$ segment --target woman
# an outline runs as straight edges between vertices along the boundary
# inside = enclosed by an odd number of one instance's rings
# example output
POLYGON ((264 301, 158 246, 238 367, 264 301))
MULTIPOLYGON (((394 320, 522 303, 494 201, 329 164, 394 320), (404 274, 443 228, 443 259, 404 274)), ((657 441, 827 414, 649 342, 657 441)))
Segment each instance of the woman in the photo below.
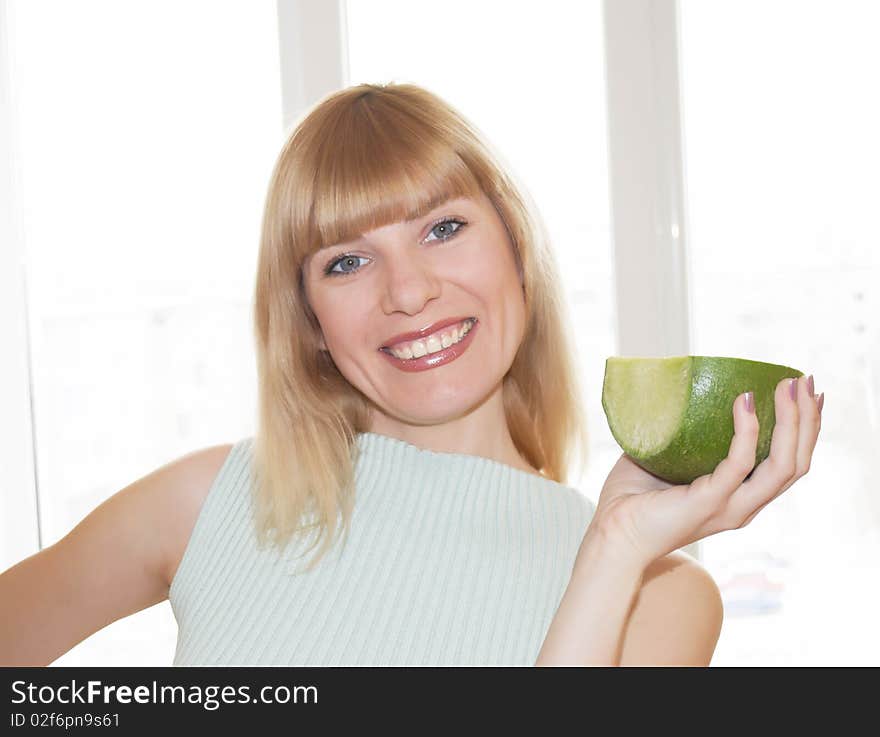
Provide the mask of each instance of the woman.
POLYGON ((255 437, 189 454, 141 479, 104 502, 63 539, 0 575, 0 662, 45 665, 108 623, 169 598, 180 628, 174 664, 390 665, 395 664, 709 664, 720 631, 722 610, 718 589, 706 570, 679 549, 696 540, 743 525, 808 470, 821 422, 811 379, 778 384, 771 455, 753 471, 758 423, 742 395, 734 404, 735 435, 727 459, 688 487, 663 483, 622 454, 603 486, 597 506, 563 483, 578 452, 585 459, 585 425, 556 267, 539 219, 474 126, 437 97, 414 85, 358 85, 327 96, 301 120, 279 156, 268 194, 257 276, 255 312, 259 382, 259 422, 255 437))

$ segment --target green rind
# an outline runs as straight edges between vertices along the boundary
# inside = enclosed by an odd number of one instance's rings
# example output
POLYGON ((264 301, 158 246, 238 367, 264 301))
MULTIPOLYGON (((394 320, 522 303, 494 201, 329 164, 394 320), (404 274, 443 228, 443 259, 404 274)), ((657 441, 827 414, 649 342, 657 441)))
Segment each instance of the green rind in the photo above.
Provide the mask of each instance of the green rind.
MULTIPOLYGON (((775 388, 784 378, 801 378, 804 373, 790 367, 738 358, 697 356, 634 359, 628 358, 622 360, 680 361, 684 358, 690 361, 690 384, 689 397, 679 431, 672 436, 666 447, 646 456, 633 446, 631 428, 622 427, 611 411, 607 400, 609 367, 618 357, 607 358, 602 398, 602 405, 613 436, 622 449, 641 467, 662 479, 674 484, 688 484, 703 475, 711 473, 728 454, 734 434, 733 404, 738 396, 747 391, 753 391, 759 424, 759 431, 754 468, 768 456, 775 420, 775 388)), ((651 404, 650 395, 651 387, 636 387, 635 390, 644 391, 646 411, 651 404)))

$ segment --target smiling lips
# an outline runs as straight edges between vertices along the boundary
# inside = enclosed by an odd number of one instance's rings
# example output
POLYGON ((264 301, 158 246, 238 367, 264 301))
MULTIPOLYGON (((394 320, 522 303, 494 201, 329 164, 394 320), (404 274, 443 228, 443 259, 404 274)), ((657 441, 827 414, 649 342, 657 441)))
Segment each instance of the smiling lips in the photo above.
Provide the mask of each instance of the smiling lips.
POLYGON ((404 340, 390 344, 383 349, 399 358, 404 359, 418 358, 427 354, 432 354, 459 342, 467 335, 474 323, 474 318, 469 318, 435 330, 428 335, 411 340, 404 340))
POLYGON ((442 319, 415 331, 398 334, 385 341, 381 348, 388 348, 394 346, 399 343, 426 338, 433 333, 440 331, 444 328, 460 323, 468 319, 474 319, 467 315, 442 319))
POLYGON ((472 341, 472 337, 478 322, 475 318, 456 318, 435 323, 419 332, 397 335, 385 346, 379 349, 395 367, 405 371, 419 371, 429 369, 452 361, 462 355, 472 341))

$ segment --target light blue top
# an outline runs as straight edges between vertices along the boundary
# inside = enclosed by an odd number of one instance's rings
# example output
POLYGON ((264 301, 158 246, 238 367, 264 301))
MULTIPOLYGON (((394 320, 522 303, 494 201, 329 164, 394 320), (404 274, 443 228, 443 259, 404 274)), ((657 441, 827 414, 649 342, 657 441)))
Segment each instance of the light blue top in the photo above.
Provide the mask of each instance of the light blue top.
POLYGON ((533 665, 569 580, 576 553, 596 507, 579 490, 480 456, 430 451, 384 435, 364 433, 357 436, 356 499, 348 540, 330 550, 312 572, 289 573, 315 553, 294 560, 291 554, 305 550, 307 541, 294 541, 284 553, 257 549, 250 503, 253 438, 242 439, 232 447, 205 500, 170 588, 169 598, 179 629, 173 665, 279 665, 302 666, 371 665, 533 665))

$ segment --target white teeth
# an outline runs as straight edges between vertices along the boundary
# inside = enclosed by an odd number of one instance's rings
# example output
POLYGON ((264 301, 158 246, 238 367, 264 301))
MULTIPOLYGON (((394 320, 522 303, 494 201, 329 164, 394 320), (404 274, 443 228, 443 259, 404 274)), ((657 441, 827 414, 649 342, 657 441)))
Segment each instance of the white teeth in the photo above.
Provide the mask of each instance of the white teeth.
POLYGON ((463 322, 461 328, 453 327, 447 331, 439 334, 434 334, 425 339, 411 342, 398 349, 387 349, 396 357, 402 359, 418 358, 431 353, 435 353, 460 341, 470 330, 475 322, 471 318, 463 322))

